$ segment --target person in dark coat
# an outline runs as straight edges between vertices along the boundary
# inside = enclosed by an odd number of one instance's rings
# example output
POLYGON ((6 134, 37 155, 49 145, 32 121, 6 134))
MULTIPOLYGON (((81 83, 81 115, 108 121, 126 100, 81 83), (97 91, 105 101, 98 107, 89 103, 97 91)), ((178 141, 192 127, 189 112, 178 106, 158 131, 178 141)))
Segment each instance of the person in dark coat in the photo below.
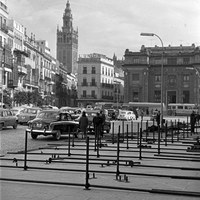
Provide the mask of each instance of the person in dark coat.
POLYGON ((87 115, 86 117, 86 113, 87 112, 83 111, 82 115, 79 120, 80 131, 83 132, 85 139, 87 135, 88 120, 87 115))
POLYGON ((95 131, 99 131, 100 130, 101 122, 101 118, 99 113, 96 113, 96 115, 93 119, 93 123, 95 131))
POLYGON ((194 131, 196 120, 195 112, 193 110, 190 116, 190 121, 191 129, 191 133, 194 133, 194 131))
POLYGON ((161 116, 160 111, 158 111, 156 117, 157 126, 160 126, 160 114, 161 116))
POLYGON ((103 136, 104 129, 105 121, 106 121, 106 117, 103 111, 101 109, 100 113, 101 125, 100 123, 101 127, 101 135, 103 136))

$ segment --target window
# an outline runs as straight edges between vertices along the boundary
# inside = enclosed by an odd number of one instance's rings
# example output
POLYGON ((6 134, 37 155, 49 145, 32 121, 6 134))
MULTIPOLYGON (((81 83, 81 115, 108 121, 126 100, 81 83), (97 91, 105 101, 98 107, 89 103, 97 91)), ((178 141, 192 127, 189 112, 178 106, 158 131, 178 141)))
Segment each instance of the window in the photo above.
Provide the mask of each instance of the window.
POLYGON ((184 57, 183 60, 183 64, 189 64, 190 62, 190 58, 188 57, 184 57))
POLYGON ((161 100, 161 91, 159 90, 160 91, 157 90, 155 91, 154 92, 154 96, 155 102, 160 102, 161 100))
POLYGON ((94 97, 95 97, 95 91, 93 89, 91 92, 91 96, 94 97))
POLYGON ((183 91, 183 103, 189 103, 190 96, 190 92, 188 91, 183 91))
POLYGON ((102 67, 102 74, 104 74, 104 67, 102 67))
POLYGON ((92 67, 92 74, 96 74, 96 68, 94 67, 92 67))
POLYGON ((139 81, 139 74, 132 74, 132 80, 135 81, 139 81))
POLYGON ((191 76, 187 75, 183 75, 183 81, 185 82, 189 82, 189 77, 191 76))
POLYGON ((84 91, 83 89, 83 97, 86 97, 86 93, 87 94, 85 89, 84 91))
POLYGON ((83 74, 87 74, 87 67, 83 67, 83 74))
POLYGON ((173 58, 168 58, 167 60, 167 64, 172 65, 176 65, 177 63, 177 58, 175 58, 171 57, 173 58))
POLYGON ((168 82, 170 86, 174 86, 176 83, 176 75, 169 75, 168 78, 168 82))
POLYGON ((82 86, 87 86, 87 79, 85 78, 84 77, 82 86))
POLYGON ((135 91, 133 93, 133 100, 134 102, 138 102, 139 100, 139 92, 135 91))
POLYGON ((91 86, 96 86, 95 78, 92 78, 91 86))
POLYGON ((161 82, 161 75, 155 75, 155 82, 161 82))

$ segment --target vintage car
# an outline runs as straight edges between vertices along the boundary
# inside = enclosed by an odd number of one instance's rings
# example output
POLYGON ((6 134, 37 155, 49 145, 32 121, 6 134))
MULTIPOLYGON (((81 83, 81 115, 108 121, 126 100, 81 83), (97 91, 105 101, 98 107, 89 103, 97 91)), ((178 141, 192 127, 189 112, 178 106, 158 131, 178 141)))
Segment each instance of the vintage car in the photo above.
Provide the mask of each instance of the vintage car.
POLYGON ((10 109, 14 116, 15 115, 17 118, 18 121, 18 117, 21 112, 23 112, 23 110, 27 107, 14 107, 10 109))
POLYGON ((135 120, 136 118, 136 116, 133 111, 125 110, 121 110, 120 109, 119 114, 117 117, 118 120, 128 120, 126 121, 131 120, 135 120))
POLYGON ((40 135, 47 136, 51 135, 55 138, 54 139, 58 140, 60 139, 62 134, 69 134, 69 132, 77 136, 76 134, 78 133, 79 127, 79 123, 74 121, 69 113, 54 109, 45 110, 41 111, 40 111, 36 118, 28 122, 28 129, 25 130, 30 133, 32 138, 35 139, 40 135))
POLYGON ((17 128, 17 117, 15 116, 14 115, 9 109, 6 109, 0 108, 0 130, 1 130, 6 127, 11 126, 15 129, 17 128))
POLYGON ((29 121, 35 118, 36 116, 42 109, 38 107, 27 107, 29 108, 25 108, 18 116, 18 123, 21 124, 27 124, 28 122, 29 121))

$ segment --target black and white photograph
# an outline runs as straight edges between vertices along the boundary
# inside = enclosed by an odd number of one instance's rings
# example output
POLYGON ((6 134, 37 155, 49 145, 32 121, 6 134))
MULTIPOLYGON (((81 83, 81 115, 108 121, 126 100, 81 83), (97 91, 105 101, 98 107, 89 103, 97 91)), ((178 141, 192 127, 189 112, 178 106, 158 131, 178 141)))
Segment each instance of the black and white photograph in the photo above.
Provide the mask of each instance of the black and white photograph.
POLYGON ((57 0, 0 0, 0 200, 146 200, 196 200, 200 198, 200 26, 200 0, 57 0))

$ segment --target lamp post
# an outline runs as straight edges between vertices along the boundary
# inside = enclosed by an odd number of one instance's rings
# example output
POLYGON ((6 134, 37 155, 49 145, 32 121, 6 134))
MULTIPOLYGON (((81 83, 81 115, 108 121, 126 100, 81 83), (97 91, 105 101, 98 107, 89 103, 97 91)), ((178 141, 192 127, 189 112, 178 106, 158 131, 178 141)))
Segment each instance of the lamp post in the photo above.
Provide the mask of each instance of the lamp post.
POLYGON ((161 113, 160 118, 161 126, 162 128, 163 116, 163 81, 164 83, 163 76, 163 65, 164 61, 163 58, 164 48, 162 39, 156 34, 152 33, 142 33, 139 35, 144 36, 153 36, 157 37, 160 41, 162 46, 162 51, 161 66, 161 113))

